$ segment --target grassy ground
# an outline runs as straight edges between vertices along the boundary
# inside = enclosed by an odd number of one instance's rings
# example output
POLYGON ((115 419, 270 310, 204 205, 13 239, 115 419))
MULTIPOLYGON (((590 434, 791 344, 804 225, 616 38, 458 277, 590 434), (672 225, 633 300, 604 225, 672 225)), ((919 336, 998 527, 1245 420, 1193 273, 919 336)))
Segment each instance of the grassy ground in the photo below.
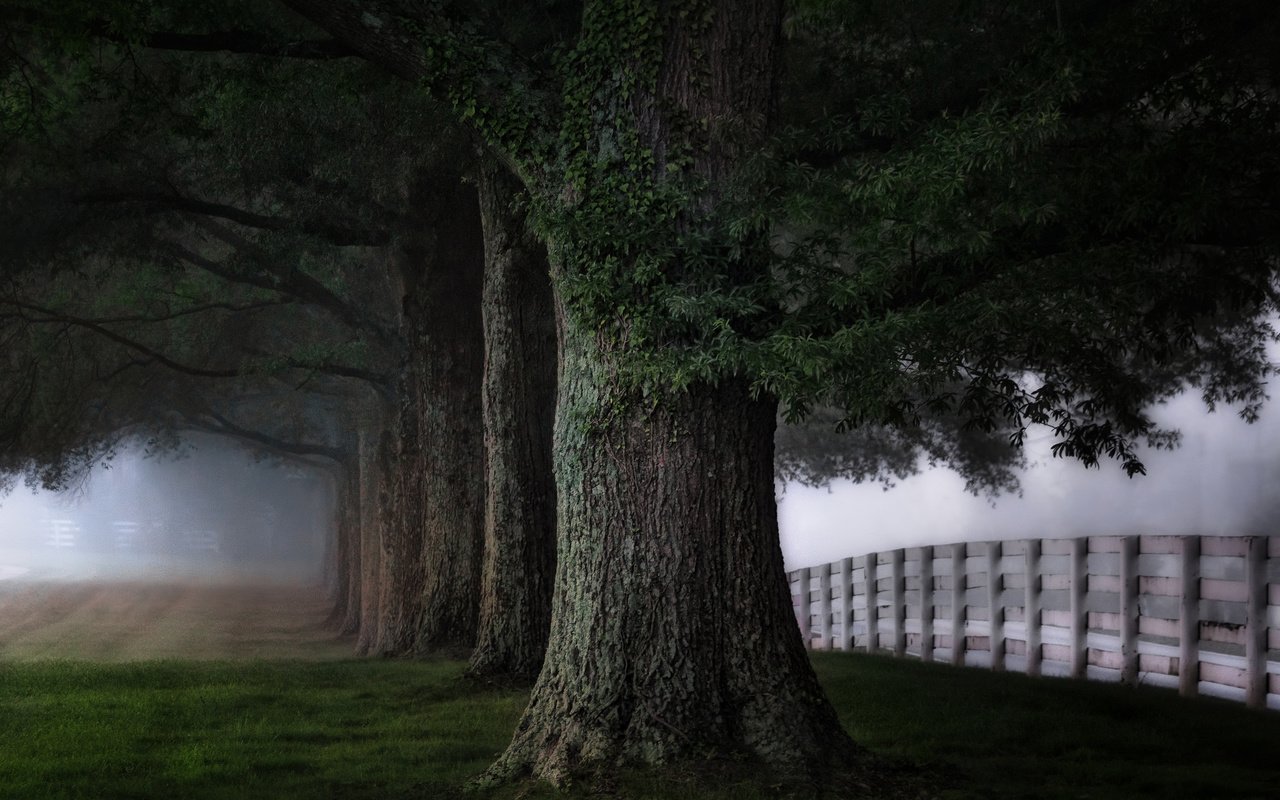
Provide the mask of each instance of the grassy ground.
MULTIPOLYGON (((385 798, 453 796, 505 746, 526 698, 520 691, 479 688, 460 679, 462 664, 451 662, 349 661, 330 662, 159 662, 112 664, 73 662, 12 663, 0 666, 0 798, 385 798)), ((1254 712, 1222 701, 1182 701, 1170 692, 1027 678, 866 656, 822 653, 814 658, 819 672, 854 738, 901 766, 903 775, 922 774, 925 796, 960 798, 1280 798, 1280 714, 1254 712)), ((606 795, 586 786, 567 796, 535 786, 503 791, 499 797, 701 797, 746 800, 775 796, 769 785, 741 784, 732 768, 709 786, 692 778, 656 785, 650 778, 622 776, 606 795)))

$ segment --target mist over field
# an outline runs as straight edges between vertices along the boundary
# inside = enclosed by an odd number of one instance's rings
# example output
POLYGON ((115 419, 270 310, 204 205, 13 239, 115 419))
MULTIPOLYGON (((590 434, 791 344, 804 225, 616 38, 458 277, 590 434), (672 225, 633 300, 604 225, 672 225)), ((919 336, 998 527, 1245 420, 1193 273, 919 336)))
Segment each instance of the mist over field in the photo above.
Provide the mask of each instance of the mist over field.
MULTIPOLYGON (((1182 446, 1172 451, 1145 451, 1148 475, 1128 479, 1114 462, 1089 471, 1074 461, 1051 458, 1047 432, 1030 438, 1030 468, 1021 473, 1022 496, 976 497, 965 492, 963 479, 948 469, 931 469, 887 487, 838 481, 825 488, 788 484, 778 503, 783 553, 789 569, 884 549, 971 540, 1143 533, 1232 535, 1275 532, 1280 515, 1280 406, 1269 404, 1256 424, 1246 424, 1231 407, 1208 413, 1195 395, 1184 395, 1156 411, 1160 422, 1183 430, 1182 446)), ((320 579, 327 537, 332 536, 332 497, 323 473, 293 464, 255 461, 249 453, 211 437, 195 437, 180 455, 151 458, 126 450, 73 491, 59 494, 19 486, 0 501, 0 580, 17 576, 77 579, 179 579, 245 577, 293 582, 320 579)))
MULTIPOLYGON (((788 570, 884 549, 971 540, 1135 534, 1273 534, 1280 525, 1280 405, 1270 403, 1254 425, 1244 422, 1233 407, 1209 413, 1195 395, 1186 393, 1154 412, 1160 424, 1182 430, 1182 445, 1174 450, 1144 450, 1148 475, 1128 479, 1114 462, 1086 470, 1078 462, 1051 457, 1047 430, 1031 436, 1028 446, 1030 467, 1020 473, 1021 494, 979 498, 965 492, 963 478, 946 468, 929 469, 889 486, 838 481, 821 488, 789 483, 778 497, 781 543, 788 570)), ((293 463, 256 460, 250 453, 215 437, 193 435, 179 453, 147 458, 140 450, 124 450, 71 491, 57 494, 20 485, 0 501, 0 579, 23 577, 47 579, 207 579, 246 578, 294 582, 320 581, 333 518, 333 496, 324 473, 293 463)))
POLYGON ((1100 469, 1085 470, 1077 461, 1051 457, 1047 430, 1030 436, 1028 450, 1031 467, 1020 474, 1021 496, 975 497, 964 492, 964 480, 948 469, 929 469, 886 490, 882 484, 854 484, 846 480, 816 488, 790 483, 778 499, 783 553, 789 570, 873 551, 972 540, 1138 534, 1185 534, 1240 535, 1278 532, 1280 520, 1280 404, 1271 402, 1252 426, 1238 417, 1237 409, 1225 407, 1209 414, 1196 394, 1184 394, 1154 411, 1158 423, 1182 430, 1182 445, 1175 450, 1143 451, 1147 475, 1129 479, 1115 462, 1103 462, 1100 469))
POLYGON ((321 579, 326 542, 332 535, 333 498, 323 472, 290 463, 257 461, 245 450, 206 436, 191 437, 179 453, 147 458, 137 449, 124 450, 108 463, 97 466, 83 483, 63 494, 19 486, 0 501, 0 578, 125 580, 143 579, 178 580, 240 578, 290 582, 313 582, 321 579))

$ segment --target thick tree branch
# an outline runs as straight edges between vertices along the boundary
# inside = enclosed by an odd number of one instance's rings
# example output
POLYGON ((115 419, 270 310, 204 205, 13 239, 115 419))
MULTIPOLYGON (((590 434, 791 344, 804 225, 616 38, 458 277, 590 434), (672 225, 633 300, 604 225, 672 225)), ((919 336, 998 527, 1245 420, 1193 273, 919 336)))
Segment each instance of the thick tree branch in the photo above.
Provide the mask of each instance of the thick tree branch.
POLYGON ((231 313, 241 313, 292 304, 298 301, 294 297, 285 299, 265 301, 240 305, 225 303, 211 303, 194 306, 165 314, 151 315, 139 314, 105 318, 89 318, 84 321, 100 325, 130 323, 156 324, 211 311, 223 311, 231 313))
POLYGON ((239 377, 242 373, 238 370, 209 369, 181 363, 145 345, 109 329, 91 320, 70 315, 54 310, 8 298, 0 302, 18 309, 42 315, 41 319, 28 317, 28 321, 39 323, 58 323, 83 328, 145 356, 164 366, 176 371, 199 377, 212 378, 226 378, 239 377))
POLYGON ((345 464, 349 455, 339 448, 319 444, 286 440, 255 429, 251 429, 235 423, 215 411, 205 410, 200 417, 182 414, 187 424, 207 432, 236 437, 284 454, 307 457, 322 457, 341 464, 345 464))
POLYGON ((271 39, 253 31, 229 30, 197 34, 166 32, 147 33, 135 40, 145 48, 194 52, 225 52, 239 54, 254 54, 274 57, 316 60, 331 60, 358 56, 357 52, 347 45, 334 39, 281 41, 271 39))
MULTIPOLYGON (((313 60, 330 60, 358 56, 351 47, 335 39, 307 40, 285 40, 272 38, 257 31, 233 29, 200 33, 187 33, 168 31, 137 32, 132 35, 124 35, 108 20, 100 18, 73 22, 77 31, 91 37, 128 45, 138 45, 151 49, 214 53, 218 52, 313 60)), ((0 20, 6 27, 45 30, 65 30, 69 23, 55 14, 28 8, 2 8, 0 12, 0 20)))
MULTIPOLYGON (((344 299, 307 274, 295 269, 252 273, 234 269, 214 260, 200 255, 181 245, 169 243, 162 246, 162 252, 228 281, 282 293, 327 311, 353 330, 366 330, 371 332, 384 344, 391 344, 395 338, 393 334, 359 311, 344 299)), ((249 245, 240 239, 236 246, 249 245)))
POLYGON ((308 361, 259 349, 250 348, 246 352, 263 358, 279 360, 286 367, 306 372, 311 372, 364 381, 372 386, 383 397, 389 396, 390 375, 350 365, 326 361, 308 361))
POLYGON ((298 232, 317 237, 337 246, 385 246, 391 239, 386 230, 350 228, 318 220, 298 220, 259 214, 225 204, 211 202, 169 193, 140 191, 136 192, 93 192, 80 195, 73 200, 78 204, 108 203, 139 204, 152 213, 170 211, 207 216, 223 219, 248 227, 271 231, 298 232))
MULTIPOLYGON (((240 377, 248 373, 238 369, 210 369, 181 363, 137 341, 118 333, 91 319, 83 318, 10 298, 4 298, 0 303, 23 311, 41 315, 37 317, 24 314, 19 316, 26 321, 39 324, 58 324, 82 328, 134 351, 157 363, 179 372, 204 378, 227 378, 240 377)), ((310 362, 257 349, 249 349, 250 355, 279 360, 285 367, 311 373, 320 373, 367 382, 381 395, 386 396, 389 376, 362 368, 328 361, 310 362)))

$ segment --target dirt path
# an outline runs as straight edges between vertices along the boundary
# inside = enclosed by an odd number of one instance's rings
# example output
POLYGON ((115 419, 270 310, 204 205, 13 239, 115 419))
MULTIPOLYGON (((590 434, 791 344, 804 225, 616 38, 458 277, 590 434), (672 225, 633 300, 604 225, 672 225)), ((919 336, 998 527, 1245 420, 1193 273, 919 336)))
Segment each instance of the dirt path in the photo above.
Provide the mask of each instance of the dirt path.
POLYGON ((127 661, 151 659, 240 659, 277 658, 323 659, 351 657, 354 644, 338 638, 323 624, 330 607, 320 588, 243 582, 168 583, 95 581, 45 582, 17 579, 0 581, 0 660, 81 659, 100 661, 127 661))

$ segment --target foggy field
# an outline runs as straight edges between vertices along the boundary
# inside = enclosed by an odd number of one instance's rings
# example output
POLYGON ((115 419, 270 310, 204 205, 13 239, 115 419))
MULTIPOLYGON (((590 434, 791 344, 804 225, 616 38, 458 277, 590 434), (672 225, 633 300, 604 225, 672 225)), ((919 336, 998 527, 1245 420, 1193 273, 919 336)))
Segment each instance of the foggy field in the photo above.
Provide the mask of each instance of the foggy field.
POLYGON ((317 588, 297 585, 193 578, 182 582, 104 581, 46 581, 0 580, 0 659, 6 661, 42 659, 78 659, 109 662, 155 659, 239 659, 254 658, 333 659, 350 655, 353 647, 322 627, 331 605, 317 588))
MULTIPOLYGON (((463 680, 464 662, 345 659, 352 646, 323 629, 324 603, 314 589, 210 580, 188 585, 120 582, 34 583, 0 581, 0 706, 5 745, 0 751, 0 798, 155 797, 387 798, 456 796, 506 746, 528 693, 463 680)), ((1253 712, 1230 703, 1176 698, 1163 691, 1018 676, 867 655, 813 654, 819 675, 854 738, 886 759, 892 779, 911 797, 974 798, 1266 798, 1280 785, 1280 714, 1253 712)), ((612 797, 744 799, 778 797, 770 782, 734 763, 712 776, 629 774, 608 779, 612 797)), ((542 786, 511 786, 492 797, 601 797, 598 784, 563 794, 542 786)))

